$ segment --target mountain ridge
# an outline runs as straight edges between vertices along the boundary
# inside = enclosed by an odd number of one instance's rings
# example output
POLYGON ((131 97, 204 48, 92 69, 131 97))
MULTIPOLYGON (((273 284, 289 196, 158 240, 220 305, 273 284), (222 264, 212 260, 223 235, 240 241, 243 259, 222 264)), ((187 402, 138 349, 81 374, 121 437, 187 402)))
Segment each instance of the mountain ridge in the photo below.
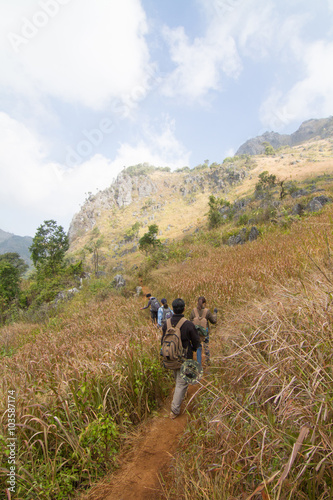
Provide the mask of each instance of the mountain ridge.
POLYGON ((317 119, 311 119, 304 121, 296 131, 291 134, 281 134, 271 131, 255 137, 248 140, 239 147, 235 155, 241 155, 245 154, 252 155, 263 154, 265 150, 265 142, 270 144, 274 148, 276 149, 282 146, 295 146, 301 144, 306 141, 319 137, 321 139, 325 139, 333 135, 333 117, 331 116, 327 118, 317 119))
POLYGON ((24 237, 13 234, 0 229, 0 254, 11 253, 9 252, 18 253, 21 258, 30 266, 32 265, 29 248, 31 246, 33 238, 29 236, 24 236, 24 237))

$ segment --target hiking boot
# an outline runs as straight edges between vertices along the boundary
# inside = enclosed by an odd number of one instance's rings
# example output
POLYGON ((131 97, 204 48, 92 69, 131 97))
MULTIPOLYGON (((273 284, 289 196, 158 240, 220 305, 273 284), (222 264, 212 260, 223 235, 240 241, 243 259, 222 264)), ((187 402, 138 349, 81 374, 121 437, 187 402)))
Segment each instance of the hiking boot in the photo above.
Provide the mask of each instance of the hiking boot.
POLYGON ((179 416, 171 411, 170 414, 170 418, 173 419, 174 419, 178 417, 179 416))

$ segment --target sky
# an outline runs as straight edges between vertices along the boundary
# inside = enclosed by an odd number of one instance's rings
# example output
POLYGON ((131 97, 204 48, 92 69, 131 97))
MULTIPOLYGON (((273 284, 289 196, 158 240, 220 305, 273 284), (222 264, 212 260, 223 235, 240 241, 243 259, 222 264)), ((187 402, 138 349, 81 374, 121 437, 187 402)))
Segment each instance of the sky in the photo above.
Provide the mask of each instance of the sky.
POLYGON ((155 166, 169 166, 172 170, 186 166, 192 168, 207 161, 221 163, 225 157, 234 155, 240 145, 249 139, 268 131, 292 134, 306 119, 327 117, 333 115, 333 0, 176 0, 0 0, 0 229, 22 236, 34 236, 38 227, 46 220, 53 219, 67 231, 74 214, 78 212, 89 194, 108 188, 124 167, 146 162, 155 166))

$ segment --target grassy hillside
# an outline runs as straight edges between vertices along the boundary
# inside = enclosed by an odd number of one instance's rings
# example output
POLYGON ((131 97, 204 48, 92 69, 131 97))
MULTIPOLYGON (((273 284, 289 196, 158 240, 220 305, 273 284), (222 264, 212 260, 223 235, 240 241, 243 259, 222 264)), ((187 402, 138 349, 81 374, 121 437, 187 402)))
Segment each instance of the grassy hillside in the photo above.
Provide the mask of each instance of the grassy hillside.
MULTIPOLYGON (((142 198, 134 198, 131 204, 120 208, 104 209, 99 207, 94 214, 96 224, 71 243, 70 251, 71 257, 83 259, 86 265, 93 269, 91 247, 98 242, 99 246, 99 270, 108 272, 121 264, 126 270, 143 261, 143 255, 137 250, 138 240, 147 232, 149 224, 157 224, 159 229, 159 239, 163 242, 177 241, 201 228, 207 228, 208 199, 211 194, 223 198, 231 203, 252 195, 260 173, 267 171, 287 183, 293 182, 300 183, 309 178, 333 174, 332 149, 332 139, 313 140, 296 147, 283 147, 270 156, 265 155, 243 158, 228 158, 221 164, 201 165, 190 171, 170 172, 154 170, 147 174, 158 190, 153 194, 142 198), (228 170, 243 171, 245 175, 239 180, 228 182, 214 183, 212 179, 227 176, 228 170), (140 224, 139 235, 130 242, 126 242, 125 233, 136 223, 140 224)), ((85 207, 88 212, 92 211, 93 203, 87 201, 85 207)))
MULTIPOLYGON (((1 416, 0 440, 2 492, 8 484, 9 459, 13 450, 7 447, 13 411, 8 412, 10 402, 15 402, 15 446, 16 498, 47 500, 78 498, 103 476, 121 465, 119 452, 125 448, 137 425, 156 414, 173 386, 172 378, 161 366, 159 354, 159 332, 150 323, 147 312, 139 309, 146 301, 134 294, 135 286, 141 284, 159 297, 166 296, 170 302, 179 295, 185 299, 187 317, 199 296, 205 294, 209 308, 217 307, 219 320, 211 335, 212 364, 193 402, 189 424, 168 470, 163 472, 160 498, 254 499, 328 499, 333 497, 332 390, 332 226, 333 206, 329 203, 318 212, 294 216, 288 210, 295 202, 289 194, 278 207, 279 192, 272 189, 265 198, 251 197, 245 213, 260 227, 260 237, 255 241, 235 246, 225 245, 226 234, 241 230, 238 213, 211 231, 202 223, 202 229, 186 236, 173 243, 166 259, 158 263, 142 255, 143 265, 129 277, 127 287, 119 292, 109 287, 110 277, 87 280, 80 292, 42 323, 17 323, 0 329, 1 416), (276 208, 274 214, 260 206, 263 202, 276 208)), ((315 193, 332 195, 330 146, 328 142, 321 146, 322 161, 295 156, 295 150, 274 158, 256 158, 258 173, 269 169, 267 161, 282 168, 284 159, 304 161, 301 188, 308 188, 308 193, 296 199, 305 205, 315 193), (308 165, 318 166, 316 179, 308 165)), ((251 194, 258 179, 253 170, 246 186, 236 186, 235 196, 251 194)), ((310 154, 319 145, 314 143, 298 154, 310 154)))

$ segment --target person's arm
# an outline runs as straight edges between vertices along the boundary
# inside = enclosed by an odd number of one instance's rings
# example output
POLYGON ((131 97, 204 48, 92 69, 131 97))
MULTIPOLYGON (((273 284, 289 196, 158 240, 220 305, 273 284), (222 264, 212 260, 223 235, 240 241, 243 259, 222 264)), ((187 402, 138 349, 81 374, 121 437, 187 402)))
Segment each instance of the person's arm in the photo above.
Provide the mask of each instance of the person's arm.
POLYGON ((208 309, 206 316, 207 321, 208 321, 213 324, 216 324, 217 320, 217 308, 214 308, 214 312, 212 314, 208 309))
POLYGON ((191 323, 189 333, 193 351, 196 351, 201 345, 200 336, 198 332, 193 323, 191 323))
POLYGON ((149 299, 147 306, 141 308, 141 310, 149 308, 149 307, 151 303, 151 299, 149 299))

